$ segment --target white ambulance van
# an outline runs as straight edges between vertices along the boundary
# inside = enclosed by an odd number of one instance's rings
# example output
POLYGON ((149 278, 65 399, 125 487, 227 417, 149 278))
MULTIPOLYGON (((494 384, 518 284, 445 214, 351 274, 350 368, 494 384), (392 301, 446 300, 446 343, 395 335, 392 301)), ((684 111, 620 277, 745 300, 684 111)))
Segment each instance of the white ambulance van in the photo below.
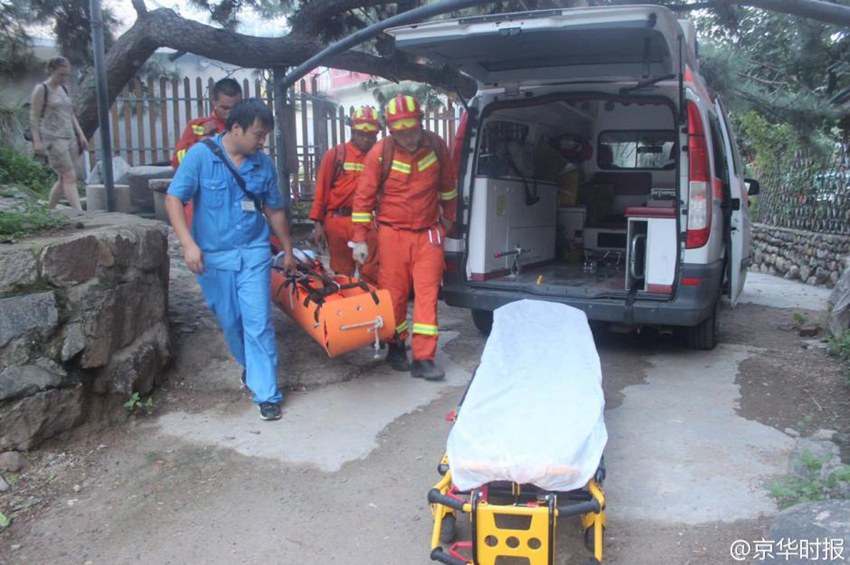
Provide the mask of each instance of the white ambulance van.
POLYGON ((747 195, 758 192, 758 182, 743 179, 743 167, 721 103, 708 90, 699 73, 693 27, 663 7, 646 5, 552 10, 465 18, 389 29, 399 49, 454 67, 476 79, 480 88, 470 103, 459 136, 459 221, 453 238, 447 241, 443 296, 448 305, 470 308, 477 328, 488 333, 494 308, 522 298, 553 300, 582 309, 591 321, 606 322, 617 328, 684 329, 689 347, 714 349, 718 338, 718 303, 725 294, 734 305, 742 289, 751 253, 747 195))

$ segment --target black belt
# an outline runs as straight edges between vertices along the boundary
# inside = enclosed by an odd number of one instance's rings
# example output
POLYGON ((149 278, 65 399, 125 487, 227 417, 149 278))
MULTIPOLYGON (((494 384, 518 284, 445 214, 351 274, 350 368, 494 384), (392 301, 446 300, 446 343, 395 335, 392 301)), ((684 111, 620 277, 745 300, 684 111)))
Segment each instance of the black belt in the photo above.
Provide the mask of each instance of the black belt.
POLYGON ((337 216, 351 216, 352 214, 352 209, 350 208, 339 208, 334 210, 328 211, 329 216, 330 215, 337 216))
POLYGON ((384 226, 397 230, 401 230, 413 232, 422 232, 427 231, 434 227, 438 225, 437 223, 433 224, 433 225, 421 228, 413 228, 399 227, 389 223, 382 221, 378 221, 378 224, 384 226))

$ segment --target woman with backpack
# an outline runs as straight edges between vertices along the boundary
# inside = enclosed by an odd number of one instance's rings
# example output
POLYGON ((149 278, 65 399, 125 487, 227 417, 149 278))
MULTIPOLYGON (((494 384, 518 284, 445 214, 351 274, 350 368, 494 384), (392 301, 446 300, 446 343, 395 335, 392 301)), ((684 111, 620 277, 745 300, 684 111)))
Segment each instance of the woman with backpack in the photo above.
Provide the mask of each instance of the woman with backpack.
POLYGON ((55 57, 47 62, 46 71, 49 76, 46 81, 35 86, 31 98, 31 133, 35 155, 46 155, 49 165, 59 177, 49 193, 49 208, 55 208, 63 192, 71 207, 82 210, 77 187, 76 160, 87 147, 85 136, 75 116, 72 102, 66 84, 71 74, 71 64, 65 57, 55 57))

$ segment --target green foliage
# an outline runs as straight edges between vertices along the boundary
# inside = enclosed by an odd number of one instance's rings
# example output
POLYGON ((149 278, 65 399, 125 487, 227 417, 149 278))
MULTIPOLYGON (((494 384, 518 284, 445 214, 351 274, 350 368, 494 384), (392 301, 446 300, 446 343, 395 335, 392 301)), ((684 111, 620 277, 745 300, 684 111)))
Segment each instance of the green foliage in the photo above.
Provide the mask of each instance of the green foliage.
POLYGON ((844 466, 832 472, 823 480, 820 475, 825 460, 816 457, 809 452, 804 452, 798 461, 804 470, 804 477, 792 476, 773 482, 769 488, 770 495, 775 499, 781 510, 799 503, 829 499, 843 498, 841 487, 850 482, 850 467, 844 466))
POLYGON ((794 312, 792 316, 794 323, 798 328, 806 324, 808 318, 804 315, 797 312, 794 312))
POLYGON ((712 87, 734 103, 733 111, 741 113, 754 109, 772 123, 788 123, 805 138, 815 132, 828 130, 835 121, 831 98, 850 87, 850 40, 845 30, 813 20, 755 8, 739 8, 731 11, 717 10, 697 20, 702 42, 701 50, 702 70, 712 87))
POLYGON ((68 219, 63 216, 52 213, 43 201, 31 200, 24 200, 12 208, 4 210, 0 216, 0 240, 6 241, 34 235, 42 231, 60 228, 68 223, 68 219))
POLYGON ((311 205, 311 201, 301 201, 297 202, 292 202, 290 206, 291 208, 291 220, 293 224, 301 223, 305 223, 309 222, 309 212, 311 205))
POLYGON ((134 392, 128 401, 124 403, 123 407, 131 413, 137 413, 143 410, 148 416, 152 413, 154 405, 152 396, 150 396, 146 399, 143 400, 138 392, 134 392))
POLYGON ((834 337, 830 337, 827 342, 828 350, 830 354, 839 358, 844 361, 850 360, 850 329, 843 331, 842 336, 834 337))
POLYGON ((11 147, 0 147, 0 184, 9 184, 28 189, 40 195, 47 195, 51 187, 56 182, 56 175, 44 162, 31 158, 11 147))
POLYGON ((0 513, 0 530, 4 529, 10 526, 12 522, 11 518, 7 517, 6 515, 1 512, 0 513))

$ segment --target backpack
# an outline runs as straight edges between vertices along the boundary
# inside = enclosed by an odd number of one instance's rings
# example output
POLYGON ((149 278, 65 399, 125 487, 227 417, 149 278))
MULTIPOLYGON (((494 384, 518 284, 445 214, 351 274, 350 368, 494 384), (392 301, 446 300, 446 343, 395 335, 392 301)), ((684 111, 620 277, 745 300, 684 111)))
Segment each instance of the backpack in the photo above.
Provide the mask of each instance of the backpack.
MULTIPOLYGON (((43 86, 43 93, 44 98, 40 116, 39 120, 43 119, 45 113, 48 100, 48 88, 46 82, 44 82, 40 84, 43 86)), ((31 124, 27 119, 28 122, 24 131, 23 136, 26 141, 32 142, 32 135, 31 124)), ((69 91, 66 85, 61 84, 62 89, 65 91, 66 95, 70 95, 69 91)))

